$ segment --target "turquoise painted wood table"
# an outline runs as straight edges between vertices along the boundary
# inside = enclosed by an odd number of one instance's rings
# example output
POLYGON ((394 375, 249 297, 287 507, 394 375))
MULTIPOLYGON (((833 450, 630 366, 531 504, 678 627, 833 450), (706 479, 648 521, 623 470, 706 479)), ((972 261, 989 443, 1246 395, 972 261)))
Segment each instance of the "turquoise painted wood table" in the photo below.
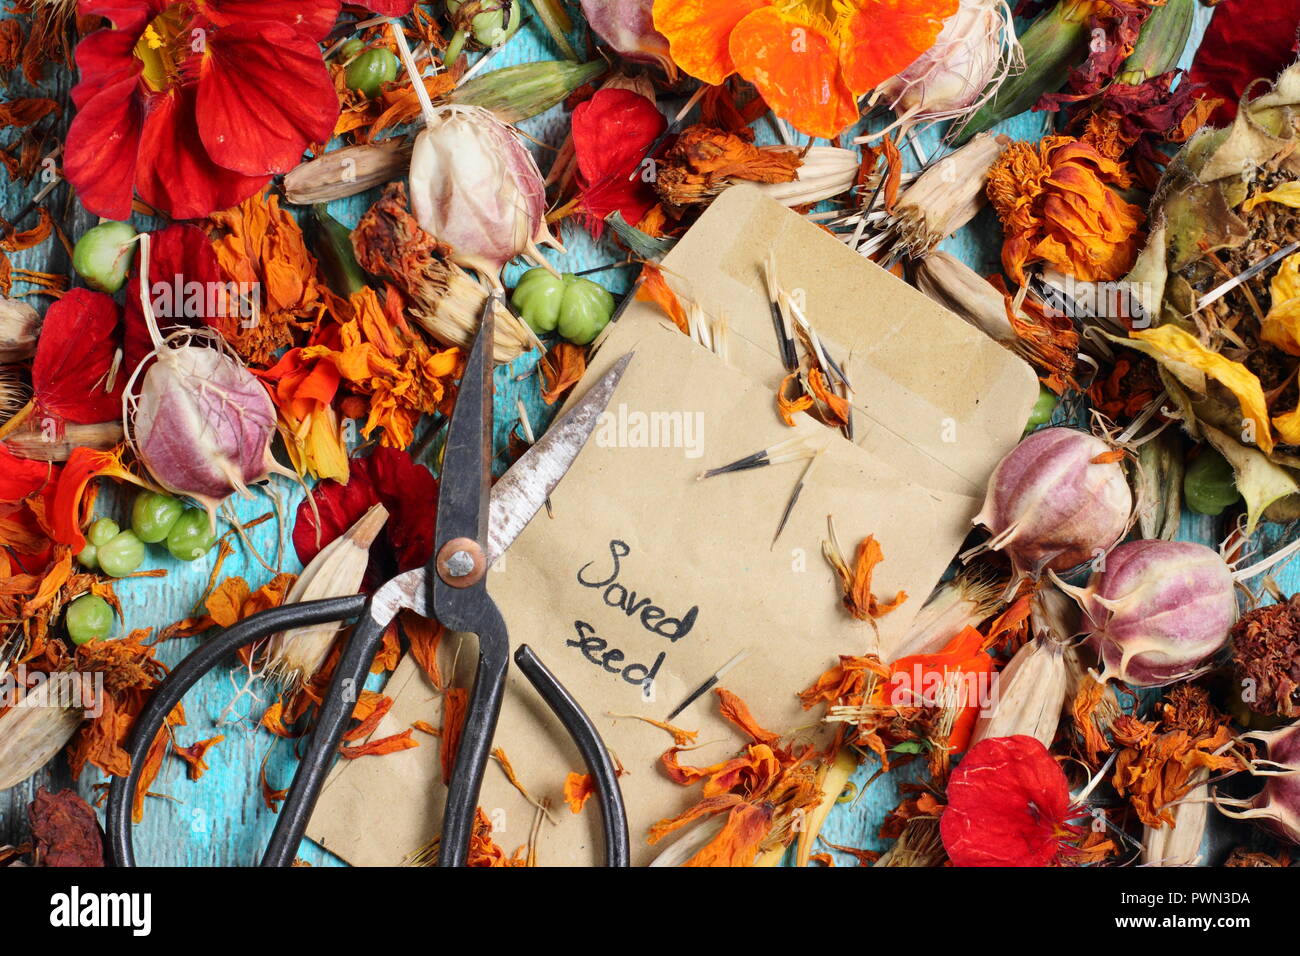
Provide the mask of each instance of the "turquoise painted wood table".
MULTIPOLYGON (((288 786, 294 764, 293 746, 257 729, 256 718, 267 701, 256 684, 244 695, 241 672, 222 669, 210 675, 185 699, 189 723, 175 732, 181 746, 224 733, 225 740, 209 752, 210 769, 199 783, 188 780, 184 763, 168 755, 153 789, 166 799, 151 799, 136 836, 137 855, 143 863, 180 865, 249 865, 256 862, 273 826, 274 816, 263 807, 258 769, 264 764, 272 786, 288 786)), ((151 547, 148 565, 165 569, 167 578, 126 580, 118 586, 128 628, 163 626, 188 614, 207 584, 211 558, 186 565, 151 547)), ((885 815, 897 802, 897 785, 915 778, 906 768, 866 785, 867 768, 858 774, 859 798, 834 809, 823 833, 836 844, 881 849, 876 834, 885 815)), ((38 786, 57 788, 72 785, 92 801, 102 780, 90 769, 74 784, 61 759, 30 781, 0 795, 0 845, 21 840, 26 832, 26 809, 38 786)), ((498 440, 502 442, 517 419, 515 398, 522 398, 535 424, 549 415, 538 394, 536 376, 528 375, 538 358, 532 353, 497 371, 498 440)), ((946 245, 948 249, 987 273, 997 268, 999 248, 996 225, 986 213, 946 245)), ((618 262, 623 256, 608 242, 597 243, 579 229, 566 225, 563 237, 567 252, 551 260, 564 271, 578 271, 618 262)), ((495 58, 490 68, 559 55, 537 22, 530 22, 495 58)), ((272 560, 281 552, 283 570, 299 571, 285 528, 270 520, 251 531, 253 545, 272 560)), ((68 270, 67 255, 54 240, 15 258, 15 265, 58 271, 68 270)), ((523 125, 531 136, 545 144, 558 145, 567 126, 567 116, 558 108, 523 125)), ((73 238, 94 222, 69 201, 66 185, 53 193, 54 209, 73 238)), ((255 588, 272 576, 241 548, 226 564, 223 573, 241 575, 255 588)), ((1182 537, 1215 544, 1225 531, 1214 519, 1186 516, 1182 537)), ((1002 131, 1021 138, 1038 138, 1044 129, 1044 117, 1030 114, 1005 123, 1002 131)), ((331 212, 350 227, 373 199, 373 193, 332 204, 331 212)), ((6 184, 1 208, 11 216, 30 198, 27 186, 6 184)), ((66 104, 70 76, 52 74, 39 92, 66 104)), ((617 294, 627 290, 632 270, 617 267, 596 276, 617 294)), ((160 648, 160 659, 174 665, 200 639, 171 641, 160 648)), ((260 494, 237 506, 245 521, 271 510, 270 499, 260 494)), ((306 841, 300 856, 314 865, 340 865, 340 861, 306 841)), ((301 490, 283 481, 275 486, 290 516, 301 498, 301 490)), ((100 510, 123 520, 126 500, 102 495, 100 510)), ((34 95, 19 77, 12 78, 9 96, 34 95)), ((939 147, 936 134, 920 136, 921 149, 932 155, 939 147)), ((1280 582, 1287 591, 1300 588, 1300 575, 1292 573, 1280 582)), ((1204 28, 1209 12, 1198 8, 1198 31, 1204 28)), ((772 141, 768 125, 760 123, 760 138, 772 141)))

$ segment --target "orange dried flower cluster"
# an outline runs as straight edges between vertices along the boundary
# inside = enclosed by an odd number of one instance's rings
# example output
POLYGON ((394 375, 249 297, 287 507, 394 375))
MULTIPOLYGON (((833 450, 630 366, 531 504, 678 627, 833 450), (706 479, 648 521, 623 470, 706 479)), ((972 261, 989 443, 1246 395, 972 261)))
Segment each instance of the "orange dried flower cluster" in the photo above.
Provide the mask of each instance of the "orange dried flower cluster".
POLYGON ((819 755, 812 747, 783 740, 780 735, 760 727, 742 700, 721 687, 716 691, 722 715, 751 740, 741 755, 706 767, 683 766, 677 759, 683 748, 675 746, 663 754, 662 763, 671 780, 684 786, 703 781, 701 801, 679 815, 658 822, 650 828, 649 843, 654 844, 684 826, 714 816, 726 815, 721 830, 686 862, 686 866, 751 866, 760 853, 789 843, 802 816, 819 804, 823 796, 818 780, 819 755))
POLYGON ((1009 146, 990 170, 987 193, 1002 222, 1005 234, 1002 258, 1005 271, 1018 284, 1025 285, 1027 265, 1042 261, 1082 281, 1115 281, 1131 269, 1146 237, 1141 231, 1146 217, 1140 208, 1124 201, 1112 187, 1126 188, 1131 181, 1125 165, 1103 156, 1092 146, 1069 136, 1048 136, 1038 143, 1016 143, 1009 146))
POLYGON ((1189 794, 1193 786, 1193 773, 1200 768, 1210 771, 1244 769, 1243 760, 1229 749, 1235 737, 1229 726, 1230 719, 1213 708, 1207 691, 1197 686, 1184 684, 1174 689, 1159 707, 1159 721, 1146 722, 1130 715, 1120 716, 1113 725, 1115 743, 1122 747, 1116 760, 1113 782, 1118 792, 1127 797, 1141 821, 1152 828, 1174 823, 1172 805, 1189 794))
POLYGON ((450 383, 458 377, 463 366, 463 354, 456 348, 433 350, 421 336, 405 324, 399 305, 391 295, 382 306, 373 288, 365 287, 345 301, 327 293, 329 309, 337 324, 321 328, 311 344, 300 350, 296 360, 306 364, 319 359, 332 365, 354 391, 368 397, 369 412, 360 433, 367 438, 377 429, 382 429, 381 443, 386 447, 407 448, 414 440, 414 429, 421 415, 448 409, 453 395, 450 383))
POLYGON ((216 328, 245 360, 255 365, 267 365, 276 351, 292 343, 294 330, 311 326, 320 305, 322 289, 316 278, 317 262, 308 250, 301 229, 291 215, 279 207, 279 196, 264 190, 230 209, 212 214, 208 219, 220 232, 211 244, 221 268, 229 280, 261 289, 257 321, 238 320, 232 317, 214 319, 216 328))

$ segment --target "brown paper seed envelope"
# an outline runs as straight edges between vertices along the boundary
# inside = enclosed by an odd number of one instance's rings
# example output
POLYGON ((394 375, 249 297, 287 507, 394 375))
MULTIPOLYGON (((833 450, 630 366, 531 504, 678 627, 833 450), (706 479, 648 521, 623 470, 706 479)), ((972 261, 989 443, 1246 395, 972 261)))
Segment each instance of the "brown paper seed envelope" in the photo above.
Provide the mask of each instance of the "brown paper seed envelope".
MULTIPOLYGON (((644 865, 658 852, 645 841, 649 826, 699 801, 699 789, 677 786, 664 775, 658 760, 672 742, 667 733, 635 718, 661 719, 742 649, 750 653, 722 682, 745 699, 760 723, 774 730, 818 734, 816 720, 801 710, 796 695, 841 654, 862 653, 875 647, 874 629, 844 612, 836 582, 821 553, 830 514, 847 552, 872 533, 884 549, 872 589, 883 598, 905 588, 911 598, 878 623, 886 639, 903 632, 965 537, 978 504, 974 498, 925 488, 809 418, 798 427, 826 447, 777 545, 772 541, 780 516, 803 468, 798 462, 697 481, 701 469, 730 461, 792 436, 773 412, 771 392, 657 318, 629 323, 637 351, 602 423, 552 497, 553 517, 539 513, 489 575, 488 588, 507 622, 512 646, 528 643, 584 707, 621 766, 635 863, 644 865)), ((439 832, 443 796, 438 739, 420 733, 418 749, 348 762, 328 782, 308 832, 310 837, 355 865, 396 865, 439 832)), ((524 678, 512 668, 496 740, 532 798, 551 804, 537 835, 537 860, 544 865, 590 865, 602 859, 596 802, 574 815, 562 800, 566 774, 585 771, 577 750, 524 678)), ((488 766, 480 803, 495 827, 495 840, 509 851, 527 842, 536 811, 495 764, 488 766)), ((440 697, 407 658, 389 684, 396 704, 376 734, 398 733, 419 719, 440 725, 440 697)), ((718 716, 717 699, 709 693, 675 721, 698 732, 701 746, 682 758, 702 766, 729 758, 746 741, 718 716)), ((458 649, 456 686, 467 687, 476 653, 471 636, 458 649)))
MULTIPOLYGON (((666 280, 678 293, 696 301, 712 316, 726 315, 731 335, 730 362, 774 391, 784 374, 769 309, 763 266, 770 250, 775 256, 779 283, 804 303, 804 313, 854 386, 856 442, 925 486, 983 497, 986 479, 999 459, 1018 441, 1038 394, 1037 378, 1025 362, 903 281, 860 256, 820 227, 746 186, 725 190, 662 262, 666 280)), ((630 306, 620 323, 646 315, 663 316, 657 305, 638 301, 630 306)), ((617 340, 592 365, 601 373, 619 353, 617 340)))

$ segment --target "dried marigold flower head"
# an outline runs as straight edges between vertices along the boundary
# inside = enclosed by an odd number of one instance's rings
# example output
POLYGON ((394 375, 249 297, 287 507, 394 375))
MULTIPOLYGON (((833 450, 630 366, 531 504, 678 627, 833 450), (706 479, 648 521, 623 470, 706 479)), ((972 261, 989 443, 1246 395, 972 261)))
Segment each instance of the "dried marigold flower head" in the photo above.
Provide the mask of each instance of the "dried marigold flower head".
POLYGON ((1231 631, 1234 664, 1242 684, 1242 700, 1256 713, 1291 718, 1300 716, 1300 593, 1285 602, 1259 608, 1244 615, 1231 631))
POLYGON ((1005 234, 1002 261, 1009 276, 1022 286, 1026 282, 1025 267, 1036 262, 1045 262, 1082 281, 1106 281, 1118 279, 1132 268, 1144 239, 1141 230, 1146 217, 1141 209, 1124 201, 1112 187, 1125 188, 1131 183, 1126 167, 1101 155, 1094 147, 1068 136, 1048 136, 1038 144, 1016 143, 1008 147, 989 172, 988 195, 1002 222, 1005 234))

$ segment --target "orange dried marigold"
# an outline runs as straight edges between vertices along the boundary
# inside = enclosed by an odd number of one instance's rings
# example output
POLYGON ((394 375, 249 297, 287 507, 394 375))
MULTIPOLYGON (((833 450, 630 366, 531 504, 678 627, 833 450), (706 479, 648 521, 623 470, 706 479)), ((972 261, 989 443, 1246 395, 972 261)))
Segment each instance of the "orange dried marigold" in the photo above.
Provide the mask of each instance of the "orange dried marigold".
POLYGON ((735 72, 753 84, 772 109, 808 135, 832 138, 858 120, 857 98, 907 67, 934 44, 946 19, 958 11, 959 0, 731 0, 654 0, 654 27, 668 39, 671 57, 680 68, 706 83, 718 85, 735 72))
POLYGON ((1130 271, 1145 238, 1142 229, 1146 217, 1140 208, 1124 201, 1112 187, 1127 188, 1131 180, 1125 165, 1101 155, 1093 146, 1068 136, 1048 136, 1039 143, 1012 143, 990 170, 987 192, 1006 232, 1002 256, 1005 271, 1018 284, 1024 285, 1026 265, 1043 261, 1082 281, 1112 281, 1130 271))

